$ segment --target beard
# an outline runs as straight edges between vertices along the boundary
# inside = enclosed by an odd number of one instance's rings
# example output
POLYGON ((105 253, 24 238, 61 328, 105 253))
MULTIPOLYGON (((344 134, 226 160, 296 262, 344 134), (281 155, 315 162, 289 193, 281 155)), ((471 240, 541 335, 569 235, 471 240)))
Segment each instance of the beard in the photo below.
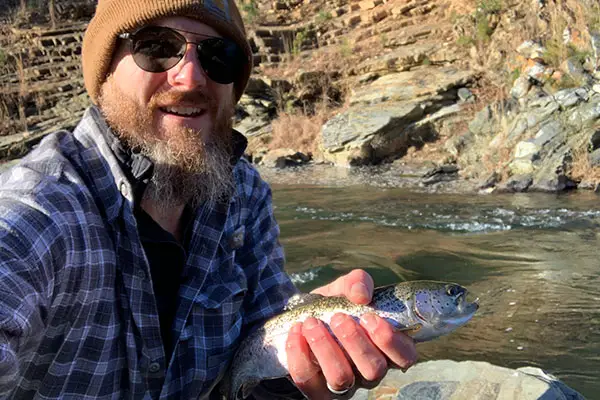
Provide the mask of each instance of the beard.
POLYGON ((174 207, 187 204, 194 209, 204 203, 214 203, 232 193, 233 185, 232 165, 230 160, 232 152, 232 118, 234 108, 230 97, 226 104, 218 105, 216 101, 202 92, 159 92, 153 95, 147 106, 141 105, 121 90, 110 75, 102 87, 98 103, 106 120, 122 142, 133 151, 138 152, 150 159, 154 164, 153 175, 144 192, 142 202, 150 201, 157 212, 165 217, 174 207), (206 104, 214 125, 213 131, 203 135, 203 132, 184 127, 166 130, 162 127, 157 127, 154 120, 160 104, 176 104, 180 102, 206 104))

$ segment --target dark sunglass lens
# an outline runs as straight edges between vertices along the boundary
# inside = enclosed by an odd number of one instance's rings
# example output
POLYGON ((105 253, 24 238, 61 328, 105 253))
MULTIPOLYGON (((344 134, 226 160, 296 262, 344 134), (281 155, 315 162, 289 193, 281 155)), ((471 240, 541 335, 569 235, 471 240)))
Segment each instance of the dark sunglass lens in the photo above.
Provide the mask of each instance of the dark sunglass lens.
POLYGON ((184 54, 185 50, 185 39, 176 32, 168 28, 156 27, 149 27, 143 29, 136 33, 132 39, 133 46, 132 51, 134 60, 139 67, 149 72, 163 72, 173 67, 180 61, 184 54))
POLYGON ((236 78, 240 75, 244 64, 244 56, 242 51, 236 43, 227 39, 217 38, 202 40, 198 46, 198 52, 201 64, 204 70, 209 77, 216 82, 222 84, 228 84, 234 82, 236 78))

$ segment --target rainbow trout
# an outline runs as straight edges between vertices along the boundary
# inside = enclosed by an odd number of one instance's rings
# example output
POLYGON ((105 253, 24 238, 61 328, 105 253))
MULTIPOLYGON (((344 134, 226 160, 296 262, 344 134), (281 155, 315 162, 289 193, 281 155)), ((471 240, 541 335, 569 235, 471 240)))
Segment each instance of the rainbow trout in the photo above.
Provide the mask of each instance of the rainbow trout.
POLYGON ((248 397, 255 386, 264 380, 281 378, 290 375, 287 368, 286 343, 288 334, 294 323, 304 321, 307 317, 312 316, 328 324, 335 313, 342 312, 357 318, 366 313, 375 313, 409 335, 417 342, 428 341, 449 333, 468 322, 473 316, 478 308, 478 299, 471 303, 466 299, 467 290, 458 284, 433 281, 410 281, 375 289, 371 304, 365 305, 353 304, 343 297, 326 297, 315 294, 300 294, 291 298, 284 312, 268 320, 263 327, 255 331, 243 340, 235 355, 223 385, 224 394, 228 400, 239 400, 248 397))

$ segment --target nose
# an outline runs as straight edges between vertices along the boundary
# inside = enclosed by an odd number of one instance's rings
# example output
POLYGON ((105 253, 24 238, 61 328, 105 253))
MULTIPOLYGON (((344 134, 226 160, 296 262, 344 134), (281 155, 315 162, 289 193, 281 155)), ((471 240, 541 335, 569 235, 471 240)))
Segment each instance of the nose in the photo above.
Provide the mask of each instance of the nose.
POLYGON ((195 45, 188 43, 184 56, 177 65, 170 70, 168 78, 171 85, 182 89, 191 90, 206 85, 208 79, 199 61, 195 45))

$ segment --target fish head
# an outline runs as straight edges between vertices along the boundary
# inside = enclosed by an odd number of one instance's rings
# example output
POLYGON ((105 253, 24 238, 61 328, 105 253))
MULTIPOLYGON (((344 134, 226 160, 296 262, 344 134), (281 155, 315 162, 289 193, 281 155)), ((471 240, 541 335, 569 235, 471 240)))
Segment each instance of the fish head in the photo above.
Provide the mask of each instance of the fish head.
POLYGON ((432 338, 444 335, 467 323, 473 316, 479 307, 478 299, 471 302, 467 300, 467 289, 455 283, 439 282, 422 282, 421 286, 415 288, 414 292, 413 311, 416 318, 425 329, 420 333, 422 337, 415 337, 415 339, 428 340, 432 338))

